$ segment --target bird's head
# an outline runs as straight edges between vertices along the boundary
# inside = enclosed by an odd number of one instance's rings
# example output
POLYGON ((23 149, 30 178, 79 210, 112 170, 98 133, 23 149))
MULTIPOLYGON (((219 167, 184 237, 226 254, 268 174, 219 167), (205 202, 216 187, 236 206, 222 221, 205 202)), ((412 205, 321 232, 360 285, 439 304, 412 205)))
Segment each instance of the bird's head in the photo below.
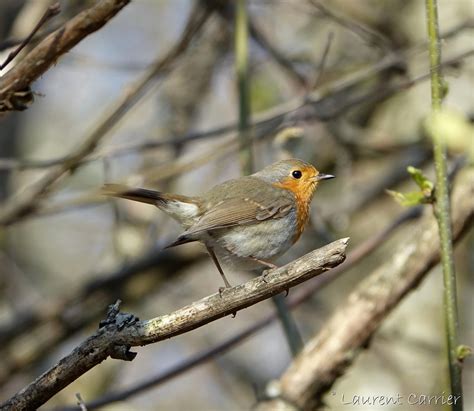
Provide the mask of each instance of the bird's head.
POLYGON ((333 175, 321 173, 315 167, 310 164, 298 159, 288 159, 273 163, 257 173, 254 176, 261 178, 275 186, 290 190, 298 197, 310 199, 320 181, 333 178, 333 175))

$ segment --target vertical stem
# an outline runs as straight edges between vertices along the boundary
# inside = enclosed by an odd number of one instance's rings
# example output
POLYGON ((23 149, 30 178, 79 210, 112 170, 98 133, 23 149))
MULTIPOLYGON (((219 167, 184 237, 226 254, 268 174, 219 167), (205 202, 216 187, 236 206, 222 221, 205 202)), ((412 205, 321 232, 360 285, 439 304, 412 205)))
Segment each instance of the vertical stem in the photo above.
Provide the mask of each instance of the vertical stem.
MULTIPOLYGON (((248 20, 246 4, 246 0, 236 0, 235 21, 235 62, 239 96, 239 134, 240 148, 239 152, 242 174, 247 175, 253 173, 253 158, 249 127, 251 110, 250 106, 250 102, 248 60, 248 20)), ((295 321, 286 305, 283 296, 274 296, 273 300, 289 346, 294 357, 302 346, 302 339, 300 335, 295 321)))
POLYGON ((235 23, 235 61, 238 87, 239 97, 239 123, 240 151, 239 153, 242 171, 244 175, 252 174, 253 170, 252 148, 250 142, 250 134, 249 130, 250 118, 250 101, 249 84, 248 61, 248 21, 246 5, 246 0, 236 0, 235 23))
MULTIPOLYGON (((253 173, 253 160, 249 126, 250 122, 250 101, 249 84, 248 61, 248 19, 246 5, 246 0, 236 0, 235 23, 235 59, 239 96, 239 121, 240 151, 239 151, 242 173, 246 175, 253 173)), ((293 356, 296 356, 303 344, 295 321, 287 307, 282 296, 274 296, 273 300, 289 346, 293 356)))
MULTIPOLYGON (((458 340, 458 321, 455 270, 454 266, 450 215, 450 202, 447 176, 446 149, 443 138, 435 128, 433 132, 433 143, 436 178, 436 189, 435 212, 439 229, 444 285, 444 306, 450 379, 452 395, 459 399, 452 406, 453 410, 463 410, 462 393, 462 366, 457 356, 458 340)), ((445 87, 440 67, 441 55, 438 21, 437 0, 426 0, 426 13, 429 42, 429 51, 431 78, 432 113, 440 112, 445 87)))
POLYGON ((294 318, 286 303, 285 298, 282 294, 278 294, 271 298, 276 308, 278 316, 280 321, 288 343, 292 356, 295 357, 300 351, 304 345, 302 338, 294 318))

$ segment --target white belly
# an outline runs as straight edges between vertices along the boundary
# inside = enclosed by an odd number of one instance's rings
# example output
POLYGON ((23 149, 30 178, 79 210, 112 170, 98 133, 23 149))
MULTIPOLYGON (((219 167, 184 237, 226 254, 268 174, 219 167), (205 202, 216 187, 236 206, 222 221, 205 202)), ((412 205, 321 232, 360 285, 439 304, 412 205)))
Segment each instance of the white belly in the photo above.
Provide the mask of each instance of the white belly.
POLYGON ((205 240, 215 251, 219 260, 225 264, 233 266, 238 269, 249 270, 263 267, 262 265, 251 258, 254 258, 271 262, 286 252, 293 244, 296 228, 296 217, 293 212, 284 218, 260 222, 254 225, 240 226, 215 231, 209 236, 205 240))

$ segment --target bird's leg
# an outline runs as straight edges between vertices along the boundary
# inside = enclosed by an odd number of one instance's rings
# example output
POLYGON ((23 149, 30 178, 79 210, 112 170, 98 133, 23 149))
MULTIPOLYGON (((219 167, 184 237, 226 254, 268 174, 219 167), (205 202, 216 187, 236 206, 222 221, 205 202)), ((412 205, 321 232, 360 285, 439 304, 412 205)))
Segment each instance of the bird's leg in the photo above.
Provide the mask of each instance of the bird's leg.
POLYGON ((208 252, 211 257, 221 276, 225 284, 225 287, 220 287, 219 289, 219 293, 222 294, 222 291, 226 288, 231 288, 231 286, 229 282, 226 278, 222 268, 221 267, 216 255, 215 254, 212 248, 208 246, 206 246, 208 252))
POLYGON ((265 266, 270 269, 274 269, 278 268, 278 266, 268 261, 263 260, 253 257, 248 257, 251 259, 265 266))
MULTIPOLYGON (((247 257, 250 259, 257 262, 270 269, 274 269, 278 268, 278 266, 270 262, 265 260, 259 259, 255 257, 249 256, 251 257, 247 257)), ((266 272, 269 270, 264 270, 262 273, 262 279, 265 283, 266 281, 266 277, 268 273, 266 272)))
MULTIPOLYGON (((229 282, 226 278, 222 268, 212 248, 206 245, 207 250, 216 266, 219 272, 220 273, 225 284, 225 287, 219 287, 219 294, 222 299, 222 294, 225 289, 227 288, 231 288, 231 286, 229 282)), ((232 318, 235 318, 237 312, 233 312, 232 314, 232 318)))

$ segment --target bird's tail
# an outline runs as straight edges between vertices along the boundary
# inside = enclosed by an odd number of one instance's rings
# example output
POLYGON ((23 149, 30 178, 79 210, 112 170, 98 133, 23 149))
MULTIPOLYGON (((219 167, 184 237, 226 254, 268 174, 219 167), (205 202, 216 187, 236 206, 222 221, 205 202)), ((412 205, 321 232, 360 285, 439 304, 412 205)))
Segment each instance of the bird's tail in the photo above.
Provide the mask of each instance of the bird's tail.
POLYGON ((152 190, 140 188, 133 188, 117 184, 105 184, 102 189, 102 194, 154 205, 159 208, 181 224, 187 230, 196 220, 199 217, 201 208, 201 201, 199 197, 191 197, 175 194, 164 193, 152 190))
POLYGON ((158 191, 140 188, 133 188, 118 184, 105 184, 100 192, 104 195, 127 199, 139 202, 156 205, 164 205, 167 201, 167 195, 158 191))

